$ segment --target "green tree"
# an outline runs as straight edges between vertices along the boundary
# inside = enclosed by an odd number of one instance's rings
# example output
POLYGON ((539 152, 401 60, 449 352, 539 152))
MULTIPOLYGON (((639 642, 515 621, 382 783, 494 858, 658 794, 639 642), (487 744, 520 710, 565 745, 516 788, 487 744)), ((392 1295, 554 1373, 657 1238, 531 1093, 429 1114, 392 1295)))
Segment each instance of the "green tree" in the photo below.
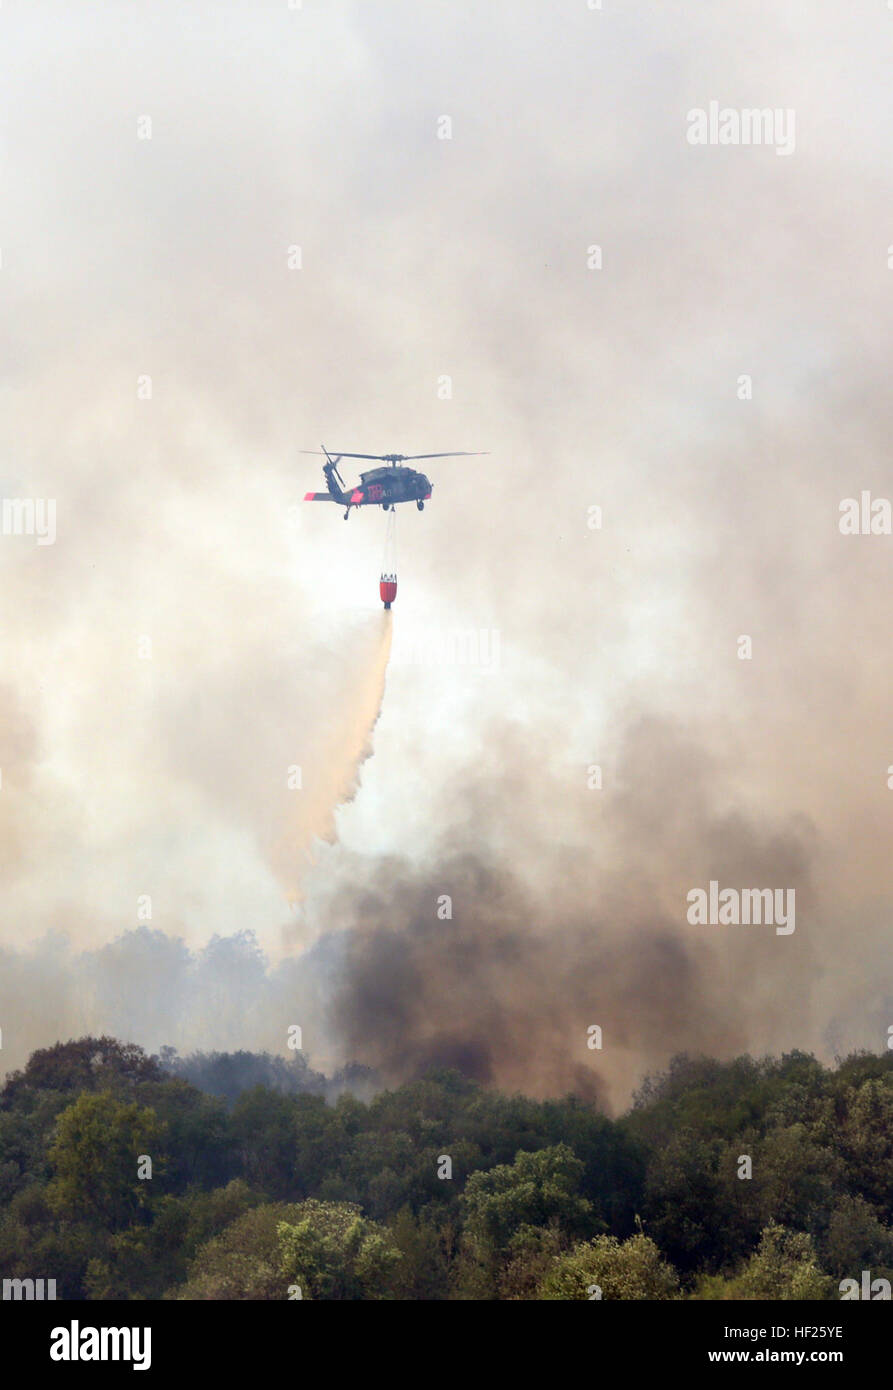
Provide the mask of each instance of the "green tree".
POLYGON ((207 1192, 197 1189, 182 1195, 165 1195, 156 1204, 152 1224, 132 1226, 113 1235, 103 1253, 90 1260, 84 1280, 86 1296, 92 1299, 159 1299, 170 1288, 185 1281, 189 1263, 202 1245, 248 1210, 257 1206, 261 1199, 242 1180, 233 1180, 224 1187, 207 1192))
POLYGON ((184 1300, 272 1300, 287 1298, 287 1283, 280 1270, 278 1227, 283 1220, 296 1219, 299 1208, 296 1204, 269 1203, 248 1211, 199 1248, 189 1267, 189 1278, 177 1289, 169 1295, 184 1300))
POLYGON ((694 1129, 684 1128, 673 1134, 651 1154, 647 1171, 643 1215, 648 1229, 675 1266, 685 1273, 702 1267, 715 1268, 724 1263, 731 1255, 726 1245, 727 1231, 725 1220, 727 1204, 723 1198, 718 1166, 726 1145, 719 1137, 703 1138, 694 1129))
POLYGON ((28 1096, 40 1091, 53 1091, 72 1094, 87 1091, 131 1088, 142 1082, 162 1079, 164 1075, 155 1059, 146 1055, 142 1048, 134 1044, 126 1044, 106 1036, 96 1038, 92 1036, 38 1050, 32 1054, 23 1070, 12 1073, 5 1082, 2 1093, 2 1107, 23 1103, 28 1096))
POLYGON ((382 1299, 389 1296, 394 1272, 402 1257, 389 1231, 362 1216, 359 1208, 349 1203, 322 1203, 311 1199, 301 1204, 299 1220, 279 1222, 278 1228, 280 1269, 288 1284, 299 1286, 303 1299, 354 1300, 382 1299))
POLYGON ((531 1152, 518 1152, 513 1163, 498 1165, 488 1171, 470 1174, 460 1204, 465 1217, 463 1248, 456 1272, 456 1293, 464 1299, 498 1298, 507 1263, 513 1264, 513 1274, 509 1276, 509 1288, 525 1285, 518 1263, 530 1265, 532 1229, 546 1228, 569 1236, 587 1234, 600 1224, 593 1220, 591 1203, 579 1194, 585 1166, 567 1145, 561 1144, 531 1152))
POLYGON ((811 1235, 771 1224, 763 1231, 758 1249, 733 1276, 711 1275, 703 1276, 696 1285, 692 1297, 701 1300, 824 1300, 834 1297, 835 1283, 819 1266, 811 1235))
POLYGON ((133 1102, 118 1101, 109 1091, 96 1094, 85 1093, 59 1115, 48 1157, 54 1175, 46 1190, 49 1202, 60 1215, 86 1218, 110 1231, 121 1229, 146 1211, 152 1200, 152 1180, 139 1178, 137 1164, 142 1155, 150 1156, 156 1176, 164 1168, 160 1149, 162 1130, 154 1111, 133 1102))
POLYGON ((885 1075, 865 1080, 856 1088, 849 1088, 835 1108, 830 1137, 845 1166, 850 1191, 861 1195, 879 1209, 888 1223, 893 1223, 893 1073, 888 1071, 885 1075))
POLYGON ((359 1209, 350 1204, 322 1203, 311 1200, 298 1204, 271 1203, 247 1212, 199 1250, 190 1267, 188 1281, 175 1293, 179 1299, 256 1300, 288 1299, 290 1286, 299 1285, 303 1298, 375 1299, 387 1296, 389 1279, 401 1256, 387 1231, 362 1217, 359 1209))
POLYGON ((498 1297, 503 1300, 529 1300, 537 1298, 540 1284, 553 1267, 555 1259, 567 1249, 567 1240, 554 1223, 547 1227, 521 1226, 508 1243, 506 1262, 498 1277, 498 1297))
POLYGON ((539 1285, 538 1297, 545 1300, 588 1300, 599 1290, 601 1299, 620 1300, 666 1300, 678 1297, 679 1281, 676 1272, 662 1257, 659 1249, 651 1239, 640 1233, 621 1243, 616 1237, 606 1235, 576 1246, 571 1251, 555 1258, 550 1269, 539 1285))
POLYGON ((591 1203, 578 1194, 585 1167, 566 1144, 559 1144, 533 1153, 519 1152, 512 1164, 499 1165, 486 1172, 473 1173, 467 1181, 462 1199, 465 1216, 465 1231, 471 1245, 479 1255, 503 1252, 522 1226, 547 1226, 550 1222, 569 1232, 583 1231, 591 1218, 591 1203))
POLYGON ((243 1093, 235 1104, 230 1120, 230 1130, 240 1161, 242 1174, 250 1184, 276 1199, 297 1196, 296 1153, 297 1143, 295 1098, 256 1085, 243 1093))
POLYGON ((47 1198, 47 1185, 34 1182, 18 1191, 0 1217, 0 1269, 5 1277, 52 1277, 56 1279, 57 1298, 78 1299, 85 1296, 84 1275, 90 1260, 105 1252, 108 1242, 106 1231, 84 1221, 71 1218, 59 1221, 47 1198))
POLYGON ((161 1082, 143 1084, 139 1089, 138 1099, 154 1111, 164 1129, 166 1162, 165 1171, 165 1187, 168 1192, 182 1192, 195 1185, 211 1188, 225 1185, 235 1165, 229 1121, 225 1106, 219 1099, 204 1094, 194 1086, 178 1078, 170 1077, 161 1082))
POLYGON ((430 1219, 415 1216, 409 1207, 403 1207, 393 1220, 390 1229, 394 1244, 402 1257, 395 1270, 392 1285, 395 1297, 404 1300, 440 1300, 446 1298, 448 1291, 449 1261, 443 1233, 430 1219))
POLYGON ((874 1209, 861 1197, 842 1196, 838 1201, 832 1213, 822 1241, 822 1264, 838 1281, 847 1277, 860 1278, 862 1269, 869 1269, 874 1276, 885 1277, 893 1282, 893 1231, 880 1221, 874 1209))

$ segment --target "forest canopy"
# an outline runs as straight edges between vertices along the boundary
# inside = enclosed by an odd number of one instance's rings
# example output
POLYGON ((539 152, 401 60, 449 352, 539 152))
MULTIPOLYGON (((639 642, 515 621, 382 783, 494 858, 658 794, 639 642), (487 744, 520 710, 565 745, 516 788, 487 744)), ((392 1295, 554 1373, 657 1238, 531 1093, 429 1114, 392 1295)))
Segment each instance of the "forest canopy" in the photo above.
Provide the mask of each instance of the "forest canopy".
POLYGON ((302 1061, 246 1054, 158 1058, 112 1038, 86 1038, 40 1050, 0 1090, 0 1279, 56 1279, 57 1297, 79 1299, 512 1299, 837 1299, 844 1279, 893 1280, 893 1055, 855 1054, 829 1068, 803 1052, 761 1060, 676 1057, 665 1073, 647 1079, 627 1113, 613 1120, 576 1096, 539 1101, 483 1088, 455 1071, 435 1071, 398 1089, 372 1093, 362 1068, 334 1088, 302 1061))

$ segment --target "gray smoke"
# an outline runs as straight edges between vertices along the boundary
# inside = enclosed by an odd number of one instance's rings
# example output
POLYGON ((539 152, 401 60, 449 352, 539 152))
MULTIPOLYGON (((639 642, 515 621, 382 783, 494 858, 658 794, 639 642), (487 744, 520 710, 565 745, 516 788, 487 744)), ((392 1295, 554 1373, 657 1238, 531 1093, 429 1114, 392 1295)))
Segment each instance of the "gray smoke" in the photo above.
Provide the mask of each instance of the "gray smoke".
POLYGON ((882 1047, 893 1005, 884 992, 889 914, 890 537, 840 535, 841 499, 889 493, 890 390, 887 11, 816 3, 801 15, 760 0, 734 6, 459 4, 154 5, 150 24, 123 0, 82 9, 49 3, 3 8, 5 218, 2 251, 6 367, 0 453, 4 497, 57 500, 57 540, 0 535, 0 887, 0 1012, 4 1066, 57 1037, 101 1028, 157 1048, 284 1051, 287 1026, 302 1024, 314 1068, 366 1062, 393 1080, 448 1058, 497 1084, 591 1090, 617 1105, 640 1073, 676 1050, 882 1047), (397 634, 410 654, 428 639, 483 633, 499 661, 395 664, 358 795, 351 799, 386 660, 376 595, 384 517, 300 505, 318 464, 296 452, 319 443, 360 452, 490 449, 490 458, 432 462, 432 504, 401 516, 397 634), (689 925, 685 894, 709 883, 797 890, 795 934, 689 925), (688 144, 687 114, 711 102, 796 111, 796 150, 688 144), (604 767, 602 791, 587 788, 590 765, 604 767), (585 1047, 589 1026, 603 1027, 602 1050, 585 1047))

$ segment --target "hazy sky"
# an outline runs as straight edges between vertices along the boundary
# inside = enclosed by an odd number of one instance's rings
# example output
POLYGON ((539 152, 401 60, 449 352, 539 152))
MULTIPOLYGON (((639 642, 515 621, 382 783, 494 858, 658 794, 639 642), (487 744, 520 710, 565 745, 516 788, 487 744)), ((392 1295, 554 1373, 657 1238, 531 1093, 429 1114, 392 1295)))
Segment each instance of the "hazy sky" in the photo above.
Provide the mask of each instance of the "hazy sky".
POLYGON ((398 1080, 426 1057, 453 1057, 500 1083, 550 1090, 597 1073, 613 1101, 675 1050, 883 1047, 893 1012, 888 943, 891 897, 890 536, 841 536, 840 500, 893 493, 889 460, 893 210, 889 108, 893 11, 878 3, 656 3, 404 0, 54 4, 8 0, 0 10, 0 391, 1 495, 56 501, 56 543, 0 534, 0 1023, 7 1066, 68 1028, 108 1026, 145 1044, 274 1046, 303 1008, 316 1059, 370 1061, 398 1080), (358 795, 337 814, 338 844, 307 853, 347 788, 378 702, 386 640, 377 595, 385 517, 300 504, 322 481, 312 447, 365 451, 489 450, 489 457, 432 462, 433 501, 397 516, 399 589, 384 702, 358 795), (282 991, 224 1008, 184 1003, 171 981, 213 937, 253 930, 282 991), (685 894, 713 878, 734 887, 797 887, 797 932, 688 925, 685 894), (711 106, 793 112, 793 147, 690 144, 689 111, 711 106), (153 939, 81 960, 137 926, 139 896, 151 895, 153 939), (457 633, 486 635, 486 661, 456 661, 457 633), (603 1055, 586 1050, 586 1025, 610 1019, 603 1055), (432 640, 455 654, 445 665, 423 659, 432 640), (435 918, 441 893, 453 894, 453 924, 435 918), (602 791, 586 787, 591 763, 604 767, 602 791), (303 791, 287 790, 290 766, 303 767, 303 791))

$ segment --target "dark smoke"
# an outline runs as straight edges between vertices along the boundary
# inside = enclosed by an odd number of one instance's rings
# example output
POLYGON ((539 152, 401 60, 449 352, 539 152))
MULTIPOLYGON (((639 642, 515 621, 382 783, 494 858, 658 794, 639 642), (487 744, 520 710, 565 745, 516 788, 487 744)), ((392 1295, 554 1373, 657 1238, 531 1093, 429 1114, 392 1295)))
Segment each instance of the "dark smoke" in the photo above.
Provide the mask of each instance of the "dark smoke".
POLYGON ((368 1068, 351 1064, 329 1077, 314 1069, 303 1054, 297 1052, 289 1059, 267 1052, 257 1053, 241 1050, 233 1053, 197 1051, 181 1058, 173 1047, 163 1047, 159 1058, 161 1065, 171 1074, 189 1082, 206 1093, 219 1097, 232 1105, 244 1091, 259 1086, 287 1095, 315 1094, 333 1100, 346 1091, 362 1099, 368 1098, 378 1087, 374 1074, 368 1068))
POLYGON ((348 865, 325 913, 330 922, 349 925, 329 1021, 345 1056, 360 1059, 392 1082, 406 1081, 433 1066, 453 1066, 482 1082, 544 1094, 573 1091, 611 1105, 624 1099, 643 1071, 663 1064, 680 1050, 726 1055, 760 1046, 801 1044, 813 1027, 808 1001, 817 932, 822 931, 811 881, 816 867, 814 837, 806 823, 760 826, 741 813, 720 810, 719 769, 674 727, 644 719, 628 731, 620 761, 630 775, 611 790, 578 794, 547 776, 528 742, 526 763, 503 741, 504 765, 515 769, 510 790, 465 777, 454 789, 449 835, 422 866, 403 859, 357 860, 348 865), (796 889, 799 920, 793 937, 778 937, 771 927, 704 927, 688 925, 686 893, 715 877, 725 886, 782 885, 796 889), (541 820, 538 840, 530 837, 537 803, 556 808, 556 841, 541 820), (599 1025, 604 1045, 590 1050, 587 1029, 599 1025), (438 918, 438 902, 451 898, 452 919, 438 918))

